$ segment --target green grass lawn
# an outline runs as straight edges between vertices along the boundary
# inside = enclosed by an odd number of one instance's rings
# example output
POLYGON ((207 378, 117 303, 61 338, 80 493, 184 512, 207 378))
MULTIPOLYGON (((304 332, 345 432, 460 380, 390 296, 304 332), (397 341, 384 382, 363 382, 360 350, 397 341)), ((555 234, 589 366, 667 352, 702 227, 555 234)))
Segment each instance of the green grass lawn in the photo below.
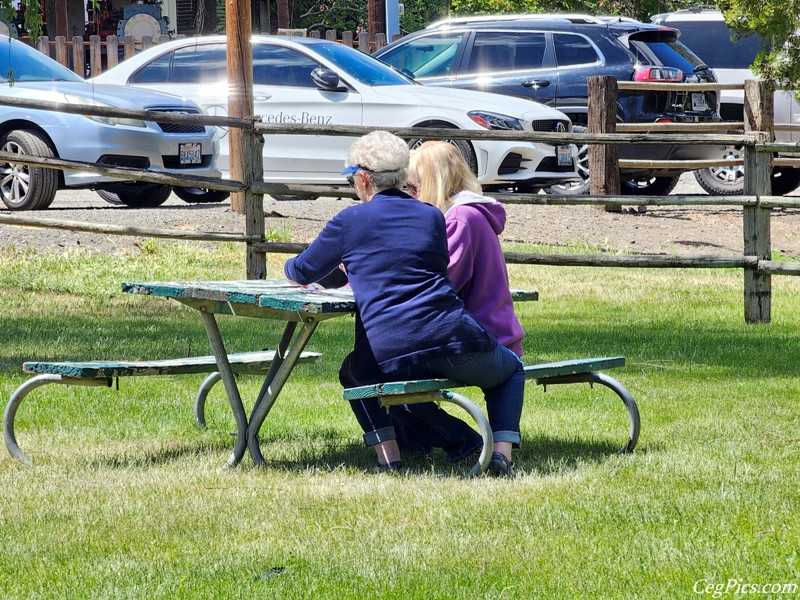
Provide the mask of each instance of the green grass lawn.
MULTIPOLYGON (((625 354, 629 366, 608 373, 626 384, 640 406, 643 432, 634 455, 616 455, 627 438, 627 417, 621 402, 607 389, 582 385, 527 388, 522 426, 524 443, 515 455, 517 480, 463 480, 442 458, 409 460, 403 477, 370 474, 375 457, 360 442, 360 429, 342 397, 336 370, 353 341, 350 317, 322 323, 308 347, 324 354, 321 364, 297 367, 261 432, 267 469, 255 469, 248 455, 237 469, 221 470, 233 445, 233 422, 221 385, 209 397, 207 430, 194 428, 191 405, 203 375, 121 380, 119 389, 50 386, 31 393, 17 413, 17 440, 36 465, 28 468, 0 451, 0 596, 4 598, 702 598, 707 585, 800 584, 800 477, 800 280, 774 277, 773 324, 756 326, 743 323, 742 272, 528 267, 511 265, 512 286, 539 289, 541 301, 519 304, 527 362, 625 354)), ((122 295, 120 281, 243 278, 244 253, 237 247, 152 242, 141 257, 44 256, 9 250, 0 253, 0 390, 3 404, 27 376, 20 371, 23 360, 175 357, 210 352, 198 314, 169 300, 122 295)), ((220 326, 232 352, 274 346, 282 327, 278 322, 220 317, 220 326)), ((251 399, 260 387, 256 378, 241 377, 243 396, 251 399)), ((283 257, 270 256, 269 276, 281 277, 283 257)))

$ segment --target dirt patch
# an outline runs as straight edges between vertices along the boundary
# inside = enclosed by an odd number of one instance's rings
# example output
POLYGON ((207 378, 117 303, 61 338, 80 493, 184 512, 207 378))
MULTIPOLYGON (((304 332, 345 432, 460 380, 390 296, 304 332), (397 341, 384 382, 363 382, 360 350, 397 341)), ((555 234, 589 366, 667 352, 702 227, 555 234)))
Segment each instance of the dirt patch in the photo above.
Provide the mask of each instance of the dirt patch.
MULTIPOLYGON (((741 254, 743 250, 742 208, 698 207, 651 207, 642 214, 633 208, 621 213, 609 213, 595 207, 537 206, 508 205, 508 225, 502 237, 504 242, 527 242, 572 247, 586 246, 613 251, 664 254, 741 254)), ((16 214, 79 222, 151 228, 217 232, 244 233, 245 217, 231 211, 229 202, 205 205, 190 205, 172 195, 166 204, 156 209, 130 209, 109 204, 91 191, 61 191, 49 210, 16 214)), ((49 252, 63 252, 73 249, 109 253, 138 253, 142 238, 12 226, 0 224, 0 247, 32 248, 49 252)), ((348 199, 324 198, 313 201, 277 201, 265 197, 266 229, 277 233, 281 239, 302 242, 312 241, 328 219, 354 201, 348 199)), ((773 210, 772 225, 773 249, 786 256, 800 257, 800 209, 773 210)), ((673 194, 701 194, 691 175, 685 175, 673 194)), ((0 214, 12 214, 1 209, 0 214)))

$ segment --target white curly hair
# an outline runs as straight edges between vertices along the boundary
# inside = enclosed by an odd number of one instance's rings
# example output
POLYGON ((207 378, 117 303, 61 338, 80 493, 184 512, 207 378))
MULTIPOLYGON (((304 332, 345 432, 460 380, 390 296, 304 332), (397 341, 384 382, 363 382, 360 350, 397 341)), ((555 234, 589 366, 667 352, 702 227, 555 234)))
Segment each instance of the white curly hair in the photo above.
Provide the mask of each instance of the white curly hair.
POLYGON ((348 167, 357 165, 369 171, 369 175, 374 185, 379 188, 400 187, 405 184, 410 152, 407 143, 400 138, 386 131, 374 131, 359 139, 350 147, 345 164, 348 167))

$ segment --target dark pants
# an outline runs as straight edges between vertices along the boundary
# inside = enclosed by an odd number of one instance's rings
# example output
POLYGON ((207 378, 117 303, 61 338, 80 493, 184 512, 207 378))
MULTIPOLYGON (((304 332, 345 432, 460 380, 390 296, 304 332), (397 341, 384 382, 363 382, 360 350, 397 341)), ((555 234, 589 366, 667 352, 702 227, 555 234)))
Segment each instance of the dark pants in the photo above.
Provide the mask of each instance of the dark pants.
MULTIPOLYGON (((520 441, 519 425, 524 392, 525 376, 522 363, 514 353, 498 344, 491 351, 446 356, 401 369, 391 373, 385 373, 353 360, 352 354, 346 358, 340 371, 340 380, 346 388, 383 382, 438 378, 448 378, 481 388, 485 396, 489 420, 495 441, 506 441, 518 445, 520 441)), ((464 422, 450 415, 433 403, 410 404, 395 408, 391 416, 379 404, 376 398, 351 401, 351 406, 364 432, 364 441, 368 446, 405 436, 409 429, 414 441, 423 452, 426 447, 443 447, 450 457, 455 459, 470 453, 480 445, 481 437, 464 422), (391 418, 403 425, 403 432, 398 436, 391 418)))

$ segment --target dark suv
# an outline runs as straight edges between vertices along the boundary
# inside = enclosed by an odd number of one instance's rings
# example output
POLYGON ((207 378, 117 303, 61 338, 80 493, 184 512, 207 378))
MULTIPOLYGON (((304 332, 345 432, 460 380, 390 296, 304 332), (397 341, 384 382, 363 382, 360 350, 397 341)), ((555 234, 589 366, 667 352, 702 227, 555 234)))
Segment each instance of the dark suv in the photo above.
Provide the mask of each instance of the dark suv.
MULTIPOLYGON (((374 56, 425 84, 472 89, 528 98, 558 108, 573 120, 575 132, 585 131, 587 120, 587 76, 610 75, 621 81, 668 82, 716 82, 715 76, 703 62, 678 40, 679 33, 675 29, 618 18, 577 15, 531 15, 456 18, 435 23, 425 29, 411 34, 376 52, 374 56)), ((638 92, 620 91, 617 109, 617 122, 638 123, 661 122, 719 122, 717 92, 654 91, 638 92)), ((659 145, 619 145, 620 157, 655 160, 718 158, 721 150, 719 146, 659 145)), ((622 171, 622 193, 659 195, 670 193, 683 169, 622 171)), ((550 188, 555 193, 580 193, 588 190, 587 151, 583 148, 581 169, 587 177, 582 184, 550 188)))

